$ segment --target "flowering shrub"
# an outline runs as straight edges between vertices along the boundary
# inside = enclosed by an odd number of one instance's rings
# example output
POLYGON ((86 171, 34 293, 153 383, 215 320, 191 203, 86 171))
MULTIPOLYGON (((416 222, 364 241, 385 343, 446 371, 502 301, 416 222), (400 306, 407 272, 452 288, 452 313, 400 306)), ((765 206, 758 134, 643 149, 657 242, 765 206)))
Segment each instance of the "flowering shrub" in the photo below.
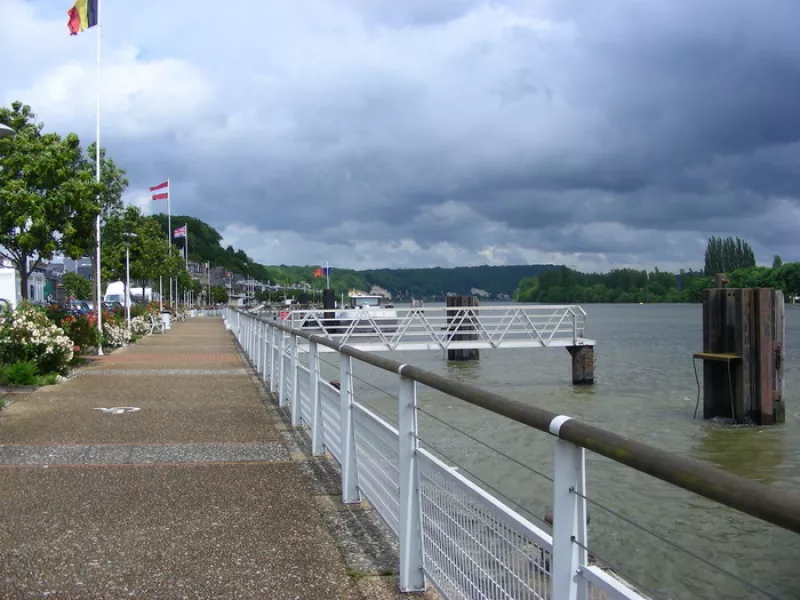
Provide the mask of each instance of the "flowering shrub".
POLYGON ((142 316, 138 316, 131 319, 131 329, 134 336, 140 337, 146 334, 150 333, 150 328, 149 317, 142 316))
POLYGON ((108 321, 103 323, 105 345, 114 347, 118 347, 128 343, 131 339, 131 332, 128 331, 126 326, 112 321, 108 321))
POLYGON ((85 350, 92 346, 95 346, 97 341, 96 316, 71 315, 67 315, 58 323, 65 332, 68 337, 72 340, 75 346, 85 350))
POLYGON ((0 316, 0 362, 7 364, 28 361, 35 363, 41 373, 56 372, 63 372, 73 357, 73 341, 67 336, 62 328, 52 323, 44 312, 24 303, 14 312, 6 312, 0 316))
MULTIPOLYGON (((131 312, 132 317, 145 317, 146 321, 152 315, 157 318, 161 318, 159 316, 161 311, 158 302, 151 302, 145 305, 140 304, 132 307, 131 312)), ((163 309, 167 310, 167 304, 165 304, 163 309)))

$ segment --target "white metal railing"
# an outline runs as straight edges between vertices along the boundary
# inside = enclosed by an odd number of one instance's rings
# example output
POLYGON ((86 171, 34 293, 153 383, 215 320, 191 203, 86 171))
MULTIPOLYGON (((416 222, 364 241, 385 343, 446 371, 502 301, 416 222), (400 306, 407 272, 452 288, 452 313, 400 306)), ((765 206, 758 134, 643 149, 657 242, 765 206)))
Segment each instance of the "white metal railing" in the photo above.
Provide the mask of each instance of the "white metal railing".
POLYGON ((222 317, 223 315, 224 309, 220 308, 221 309, 194 309, 196 317, 222 317))
MULTIPOLYGON (((310 341, 307 352, 301 352, 298 336, 248 314, 230 310, 225 312, 226 326, 231 329, 254 366, 273 392, 278 393, 280 406, 290 406, 293 424, 309 426, 314 456, 330 452, 342 469, 342 501, 355 504, 366 498, 400 540, 400 591, 424 590, 426 575, 446 598, 477 598, 489 600, 571 598, 598 598, 641 600, 641 595, 587 562, 586 552, 566 538, 560 549, 551 536, 426 450, 418 447, 416 403, 417 383, 398 373, 399 418, 397 428, 355 400, 353 393, 353 357, 340 353, 339 389, 320 376, 318 343, 310 341)), ((556 455, 554 531, 574 535, 586 546, 586 526, 573 525, 585 521, 585 502, 571 491, 584 489, 584 450, 559 439, 556 455)))
MULTIPOLYGON (((578 305, 508 305, 488 304, 483 306, 465 307, 428 306, 423 308, 398 307, 394 308, 338 310, 289 310, 265 314, 266 319, 279 320, 293 328, 320 334, 342 343, 350 344, 367 351, 475 349, 488 349, 593 345, 594 341, 584 337, 586 312, 578 305)), ((332 351, 326 347, 322 347, 319 351, 332 351)))
MULTIPOLYGON (((796 533, 800 533, 800 497, 725 472, 715 468, 537 408, 517 404, 495 394, 452 381, 405 364, 287 326, 279 321, 227 309, 223 319, 268 387, 278 395, 279 404, 290 408, 292 426, 309 426, 314 456, 329 452, 341 467, 343 503, 357 503, 366 498, 399 539, 400 552, 399 587, 404 592, 424 589, 426 576, 447 599, 643 600, 640 590, 589 561, 585 451, 589 447, 596 453, 684 489, 796 533), (420 383, 546 432, 554 437, 552 536, 419 445, 417 387, 420 383), (357 360, 396 374, 398 423, 392 423, 355 400, 353 366, 357 360), (339 347, 339 388, 320 375, 320 347, 339 347)), ((728 571, 727 575, 756 590, 760 589, 728 571)), ((764 592, 760 597, 777 597, 764 592)))

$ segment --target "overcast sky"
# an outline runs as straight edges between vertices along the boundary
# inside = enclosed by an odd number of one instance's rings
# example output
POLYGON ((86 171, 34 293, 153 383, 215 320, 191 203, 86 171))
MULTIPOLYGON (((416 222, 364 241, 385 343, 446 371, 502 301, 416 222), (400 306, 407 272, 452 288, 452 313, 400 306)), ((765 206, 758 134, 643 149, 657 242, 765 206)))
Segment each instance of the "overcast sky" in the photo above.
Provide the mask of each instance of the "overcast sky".
MULTIPOLYGON (((670 268, 701 266, 705 240, 709 234, 741 235, 751 242, 761 263, 780 253, 785 260, 800 260, 796 242, 800 217, 800 3, 796 0, 516 0, 485 2, 474 0, 102 0, 102 143, 130 177, 127 200, 149 211, 166 208, 150 201, 147 187, 171 177, 174 213, 191 214, 215 226, 229 243, 267 264, 325 264, 355 268, 555 262, 595 271, 623 265, 670 268)), ((30 103, 49 129, 78 132, 87 144, 94 140, 96 29, 70 38, 65 19, 72 0, 0 0, 0 101, 30 103)))

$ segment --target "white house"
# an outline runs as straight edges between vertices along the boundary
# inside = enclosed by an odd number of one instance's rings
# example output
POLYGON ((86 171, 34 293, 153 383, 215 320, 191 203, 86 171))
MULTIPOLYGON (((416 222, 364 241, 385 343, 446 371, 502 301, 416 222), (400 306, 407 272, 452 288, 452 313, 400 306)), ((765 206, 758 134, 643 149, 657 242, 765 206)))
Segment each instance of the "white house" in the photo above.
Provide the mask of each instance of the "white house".
MULTIPOLYGON (((13 266, 5 259, 0 262, 0 298, 8 301, 11 305, 12 309, 16 309, 22 299, 19 274, 13 266)), ((46 278, 43 272, 35 271, 28 277, 28 296, 30 301, 40 303, 45 301, 45 293, 46 278)))

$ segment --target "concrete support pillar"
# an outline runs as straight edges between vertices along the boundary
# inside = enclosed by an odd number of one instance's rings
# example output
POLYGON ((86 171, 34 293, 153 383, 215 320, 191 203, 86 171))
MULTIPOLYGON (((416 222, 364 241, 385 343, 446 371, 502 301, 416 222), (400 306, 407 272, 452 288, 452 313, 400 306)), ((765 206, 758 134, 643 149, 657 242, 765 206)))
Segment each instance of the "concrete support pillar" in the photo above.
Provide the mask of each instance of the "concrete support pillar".
POLYGON ((582 346, 568 346, 567 349, 571 356, 572 381, 574 385, 590 385, 594 383, 594 351, 593 346, 586 345, 582 346))

